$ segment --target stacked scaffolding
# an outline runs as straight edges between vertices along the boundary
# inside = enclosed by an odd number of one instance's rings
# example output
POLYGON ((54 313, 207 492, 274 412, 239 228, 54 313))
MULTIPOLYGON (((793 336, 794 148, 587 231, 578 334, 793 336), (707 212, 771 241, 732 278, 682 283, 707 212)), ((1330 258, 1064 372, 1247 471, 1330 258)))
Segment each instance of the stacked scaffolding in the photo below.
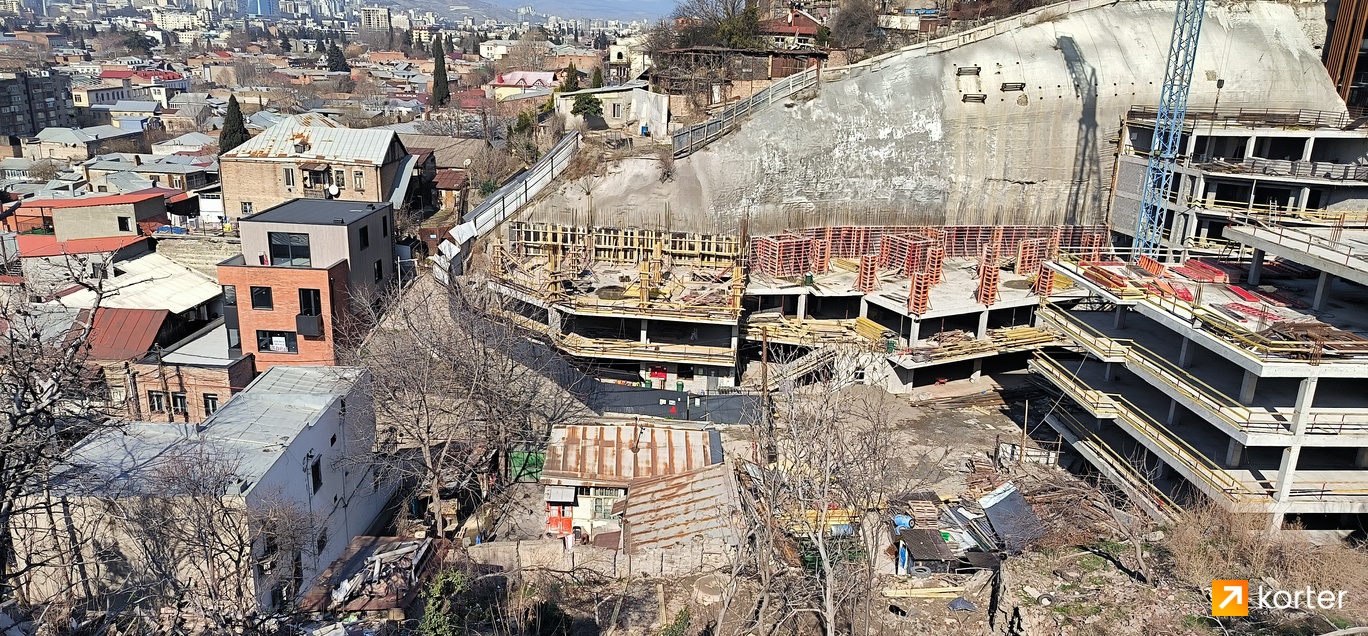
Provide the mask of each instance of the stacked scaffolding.
POLYGON ((634 264, 651 257, 658 248, 673 264, 715 267, 730 267, 742 254, 741 240, 737 236, 596 227, 589 228, 540 223, 513 222, 509 226, 509 253, 518 258, 541 257, 577 261, 587 266, 595 262, 634 264))
POLYGON ((931 273, 926 271, 912 273, 910 282, 908 304, 908 313, 917 316, 925 314, 929 310, 931 289, 935 283, 931 273))
POLYGON ((880 245, 879 268, 895 268, 901 275, 910 277, 913 273, 924 270, 929 249, 933 244, 935 240, 921 236, 903 235, 892 235, 883 237, 880 245))
POLYGON ((1049 257, 1050 246, 1054 237, 1023 240, 1018 246, 1015 268, 1015 274, 1027 276, 1035 275, 1041 268, 1042 262, 1049 257))
POLYGON ((832 241, 832 256, 842 258, 852 258, 875 252, 887 236, 914 236, 937 237, 943 233, 946 256, 952 258, 977 258, 981 253, 983 246, 993 241, 996 234, 1000 252, 1014 253, 1023 240, 1053 237, 1058 245, 1065 247, 1103 246, 1109 231, 1105 226, 922 226, 853 226, 810 228, 797 233, 802 236, 832 241))
POLYGON ((1053 292, 1055 283, 1055 271, 1048 267, 1041 267, 1038 272, 1037 276, 1033 283, 1032 291, 1035 295, 1048 298, 1053 292))
POLYGON ((870 255, 861 255, 859 261, 856 288, 863 293, 871 293, 877 290, 879 286, 877 274, 877 262, 875 258, 870 255))
POLYGON ((815 241, 810 238, 793 235, 780 235, 768 237, 758 237, 753 243, 751 258, 751 265, 753 269, 771 276, 780 277, 799 276, 813 270, 815 241))
POLYGON ((979 303, 989 307, 1000 298, 999 290, 1000 276, 1000 252, 1001 246, 1000 239, 1002 231, 992 232, 992 238, 982 249, 978 268, 979 282, 976 296, 979 303))

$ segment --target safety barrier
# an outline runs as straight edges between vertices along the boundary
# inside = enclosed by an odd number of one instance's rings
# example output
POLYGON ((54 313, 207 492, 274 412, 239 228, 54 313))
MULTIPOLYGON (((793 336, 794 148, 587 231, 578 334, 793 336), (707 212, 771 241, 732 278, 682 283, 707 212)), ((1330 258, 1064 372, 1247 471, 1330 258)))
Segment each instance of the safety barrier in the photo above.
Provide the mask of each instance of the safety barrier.
POLYGON ((672 134, 673 153, 676 158, 686 157, 713 142, 739 126, 742 121, 753 113, 761 111, 777 101, 785 98, 799 91, 817 85, 819 70, 816 66, 775 81, 768 87, 723 109, 718 115, 707 121, 684 128, 672 134))

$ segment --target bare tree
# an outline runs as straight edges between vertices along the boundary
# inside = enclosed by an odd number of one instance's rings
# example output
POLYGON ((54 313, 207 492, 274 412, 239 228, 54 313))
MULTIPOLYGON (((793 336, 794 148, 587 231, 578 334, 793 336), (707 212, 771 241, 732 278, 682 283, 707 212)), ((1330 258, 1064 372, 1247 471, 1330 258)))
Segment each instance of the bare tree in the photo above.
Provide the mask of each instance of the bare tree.
POLYGON ((412 461, 387 461, 383 467, 420 482, 434 510, 436 532, 446 533, 441 513, 443 503, 456 493, 497 507, 508 484, 516 480, 509 462, 510 453, 523 448, 542 449, 551 425, 586 414, 582 394, 561 387, 574 381, 554 352, 543 351, 526 339, 511 325, 508 310, 480 278, 457 282, 449 289, 437 285, 429 276, 421 276, 408 290, 367 305, 389 307, 383 315, 373 315, 358 333, 369 334, 348 356, 348 363, 369 368, 382 446, 412 461))

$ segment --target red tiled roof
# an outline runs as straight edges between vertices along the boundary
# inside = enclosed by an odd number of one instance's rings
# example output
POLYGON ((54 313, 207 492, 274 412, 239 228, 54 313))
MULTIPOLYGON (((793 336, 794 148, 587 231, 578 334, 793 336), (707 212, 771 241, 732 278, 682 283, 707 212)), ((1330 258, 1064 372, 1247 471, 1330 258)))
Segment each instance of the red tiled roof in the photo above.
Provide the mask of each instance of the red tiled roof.
POLYGON ((758 32, 765 34, 816 36, 821 25, 817 22, 803 13, 795 11, 786 17, 762 21, 758 25, 758 32))
MULTIPOLYGON (((153 348, 157 335, 170 312, 166 310, 108 308, 97 308, 95 312, 93 324, 88 342, 90 348, 89 357, 95 360, 123 360, 144 355, 153 348)), ((83 310, 78 316, 73 332, 82 328, 89 321, 90 310, 83 310)))
POLYGON ((134 71, 128 70, 105 70, 100 73, 99 77, 102 79, 125 79, 130 78, 134 75, 134 71))
POLYGON ((17 246, 21 257, 28 258, 47 257, 65 255, 113 252, 144 240, 147 237, 137 236, 127 236, 74 239, 60 242, 52 235, 19 234, 16 238, 17 246))
POLYGON ((99 197, 87 197, 58 199, 25 200, 21 207, 38 207, 50 209, 63 209, 67 208, 125 204, 141 202, 155 197, 159 197, 178 192, 178 190, 155 188, 149 188, 132 193, 99 197))
POLYGON ((152 71, 140 71, 133 73, 133 76, 145 79, 179 80, 184 77, 177 72, 171 71, 154 70, 152 71))
POLYGON ((464 170, 450 169, 438 170, 434 182, 434 187, 440 190, 457 190, 463 188, 467 181, 467 176, 464 170))

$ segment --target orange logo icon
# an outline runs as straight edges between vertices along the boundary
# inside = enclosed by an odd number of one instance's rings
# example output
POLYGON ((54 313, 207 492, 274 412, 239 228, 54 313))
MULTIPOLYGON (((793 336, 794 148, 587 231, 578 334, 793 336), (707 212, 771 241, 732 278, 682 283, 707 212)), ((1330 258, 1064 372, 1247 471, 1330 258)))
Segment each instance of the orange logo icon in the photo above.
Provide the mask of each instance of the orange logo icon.
POLYGON ((1213 580, 1211 590, 1212 616, 1249 616, 1249 585, 1247 580, 1213 580))

